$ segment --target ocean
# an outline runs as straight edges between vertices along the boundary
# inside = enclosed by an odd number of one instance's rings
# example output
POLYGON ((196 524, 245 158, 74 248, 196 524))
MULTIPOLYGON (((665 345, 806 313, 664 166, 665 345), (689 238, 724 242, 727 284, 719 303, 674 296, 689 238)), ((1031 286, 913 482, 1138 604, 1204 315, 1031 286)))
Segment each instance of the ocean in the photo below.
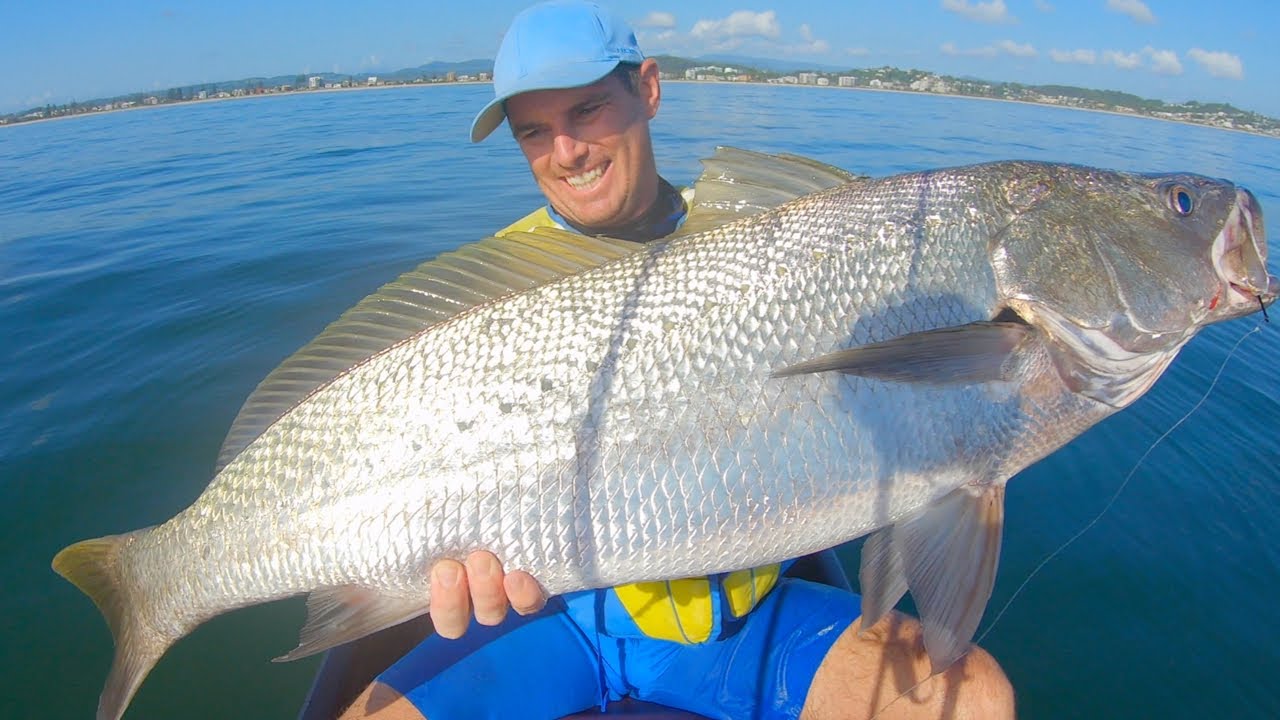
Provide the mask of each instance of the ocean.
MULTIPOLYGON (((243 399, 272 368, 358 299, 419 262, 504 226, 541 203, 522 156, 504 130, 478 146, 467 142, 468 123, 492 92, 485 84, 290 95, 163 107, 0 128, 0 425, 0 645, 0 718, 89 717, 112 656, 109 634, 92 603, 49 569, 53 554, 73 541, 159 523, 190 503, 209 481, 219 444, 243 399)), ((1280 666, 1280 554, 1275 539, 1280 507, 1280 440, 1271 424, 1280 416, 1280 325, 1255 316, 1210 328, 1193 341, 1147 396, 1010 482, 1002 564, 980 639, 1008 671, 1026 718, 1163 717, 1280 718, 1274 674, 1280 666)), ((1133 117, 971 99, 819 88, 669 83, 653 127, 660 171, 675 184, 690 182, 716 144, 799 154, 872 175, 1011 158, 1074 162, 1135 171, 1185 170, 1231 179, 1252 189, 1271 214, 1269 235, 1280 229, 1280 140, 1133 117)), ((165 656, 135 699, 129 718, 293 717, 317 662, 269 663, 294 646, 304 607, 296 600, 234 612, 204 625, 165 656)), ((856 550, 843 554, 856 571, 856 550)))

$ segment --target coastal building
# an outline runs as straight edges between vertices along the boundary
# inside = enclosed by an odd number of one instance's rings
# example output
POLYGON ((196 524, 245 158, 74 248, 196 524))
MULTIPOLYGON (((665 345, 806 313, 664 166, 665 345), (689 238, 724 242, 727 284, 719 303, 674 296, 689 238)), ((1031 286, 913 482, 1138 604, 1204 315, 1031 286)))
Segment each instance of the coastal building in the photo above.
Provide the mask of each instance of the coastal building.
POLYGON ((952 90, 946 81, 935 75, 930 75, 918 79, 910 83, 909 88, 916 91, 945 94, 952 90))
POLYGON ((837 82, 839 87, 856 87, 856 77, 852 76, 839 76, 837 82))

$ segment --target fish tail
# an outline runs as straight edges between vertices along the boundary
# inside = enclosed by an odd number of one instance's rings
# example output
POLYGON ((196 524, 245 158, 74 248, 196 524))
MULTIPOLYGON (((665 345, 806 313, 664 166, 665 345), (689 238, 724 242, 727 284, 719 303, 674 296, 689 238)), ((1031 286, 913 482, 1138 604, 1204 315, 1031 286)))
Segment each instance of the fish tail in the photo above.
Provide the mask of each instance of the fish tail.
POLYGON ((129 588, 123 580, 121 569, 122 550, 146 529, 130 533, 81 541, 65 548, 56 555, 52 563, 53 569, 87 595, 97 605, 110 629, 115 645, 115 655, 98 707, 97 720, 118 720, 148 673, 177 638, 167 638, 142 619, 135 602, 131 602, 129 588))

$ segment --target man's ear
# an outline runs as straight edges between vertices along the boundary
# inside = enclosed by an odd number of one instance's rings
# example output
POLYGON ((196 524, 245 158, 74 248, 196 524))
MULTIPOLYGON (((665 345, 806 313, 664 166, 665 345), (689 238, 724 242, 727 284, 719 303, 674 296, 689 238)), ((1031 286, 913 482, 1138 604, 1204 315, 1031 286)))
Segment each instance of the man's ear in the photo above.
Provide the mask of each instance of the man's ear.
POLYGON ((655 58, 646 58, 642 63, 639 69, 639 85, 637 89, 646 106, 649 120, 655 117, 659 107, 661 98, 660 75, 658 64, 655 58))

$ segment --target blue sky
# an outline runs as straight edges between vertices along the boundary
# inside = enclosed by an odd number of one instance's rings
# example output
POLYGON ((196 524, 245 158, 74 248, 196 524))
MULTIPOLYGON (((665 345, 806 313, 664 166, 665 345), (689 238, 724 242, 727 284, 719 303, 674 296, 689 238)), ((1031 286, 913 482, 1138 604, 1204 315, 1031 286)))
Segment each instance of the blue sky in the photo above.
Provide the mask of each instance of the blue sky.
MULTIPOLYGON (((1124 91, 1168 101, 1225 102, 1280 118, 1280 3, 1267 0, 1025 0, 922 0, 898 2, 855 0, 656 0, 644 3, 602 1, 633 22, 647 54, 671 53, 694 57, 709 53, 732 53, 852 67, 896 66, 1030 84, 1057 83, 1124 91)), ((529 0, 486 0, 482 3, 373 0, 361 3, 303 0, 226 0, 204 3, 169 1, 11 0, 0 5, 0 65, 5 71, 0 93, 0 113, 34 106, 246 77, 316 72, 372 73, 416 66, 430 61, 492 58, 509 19, 529 0)))

